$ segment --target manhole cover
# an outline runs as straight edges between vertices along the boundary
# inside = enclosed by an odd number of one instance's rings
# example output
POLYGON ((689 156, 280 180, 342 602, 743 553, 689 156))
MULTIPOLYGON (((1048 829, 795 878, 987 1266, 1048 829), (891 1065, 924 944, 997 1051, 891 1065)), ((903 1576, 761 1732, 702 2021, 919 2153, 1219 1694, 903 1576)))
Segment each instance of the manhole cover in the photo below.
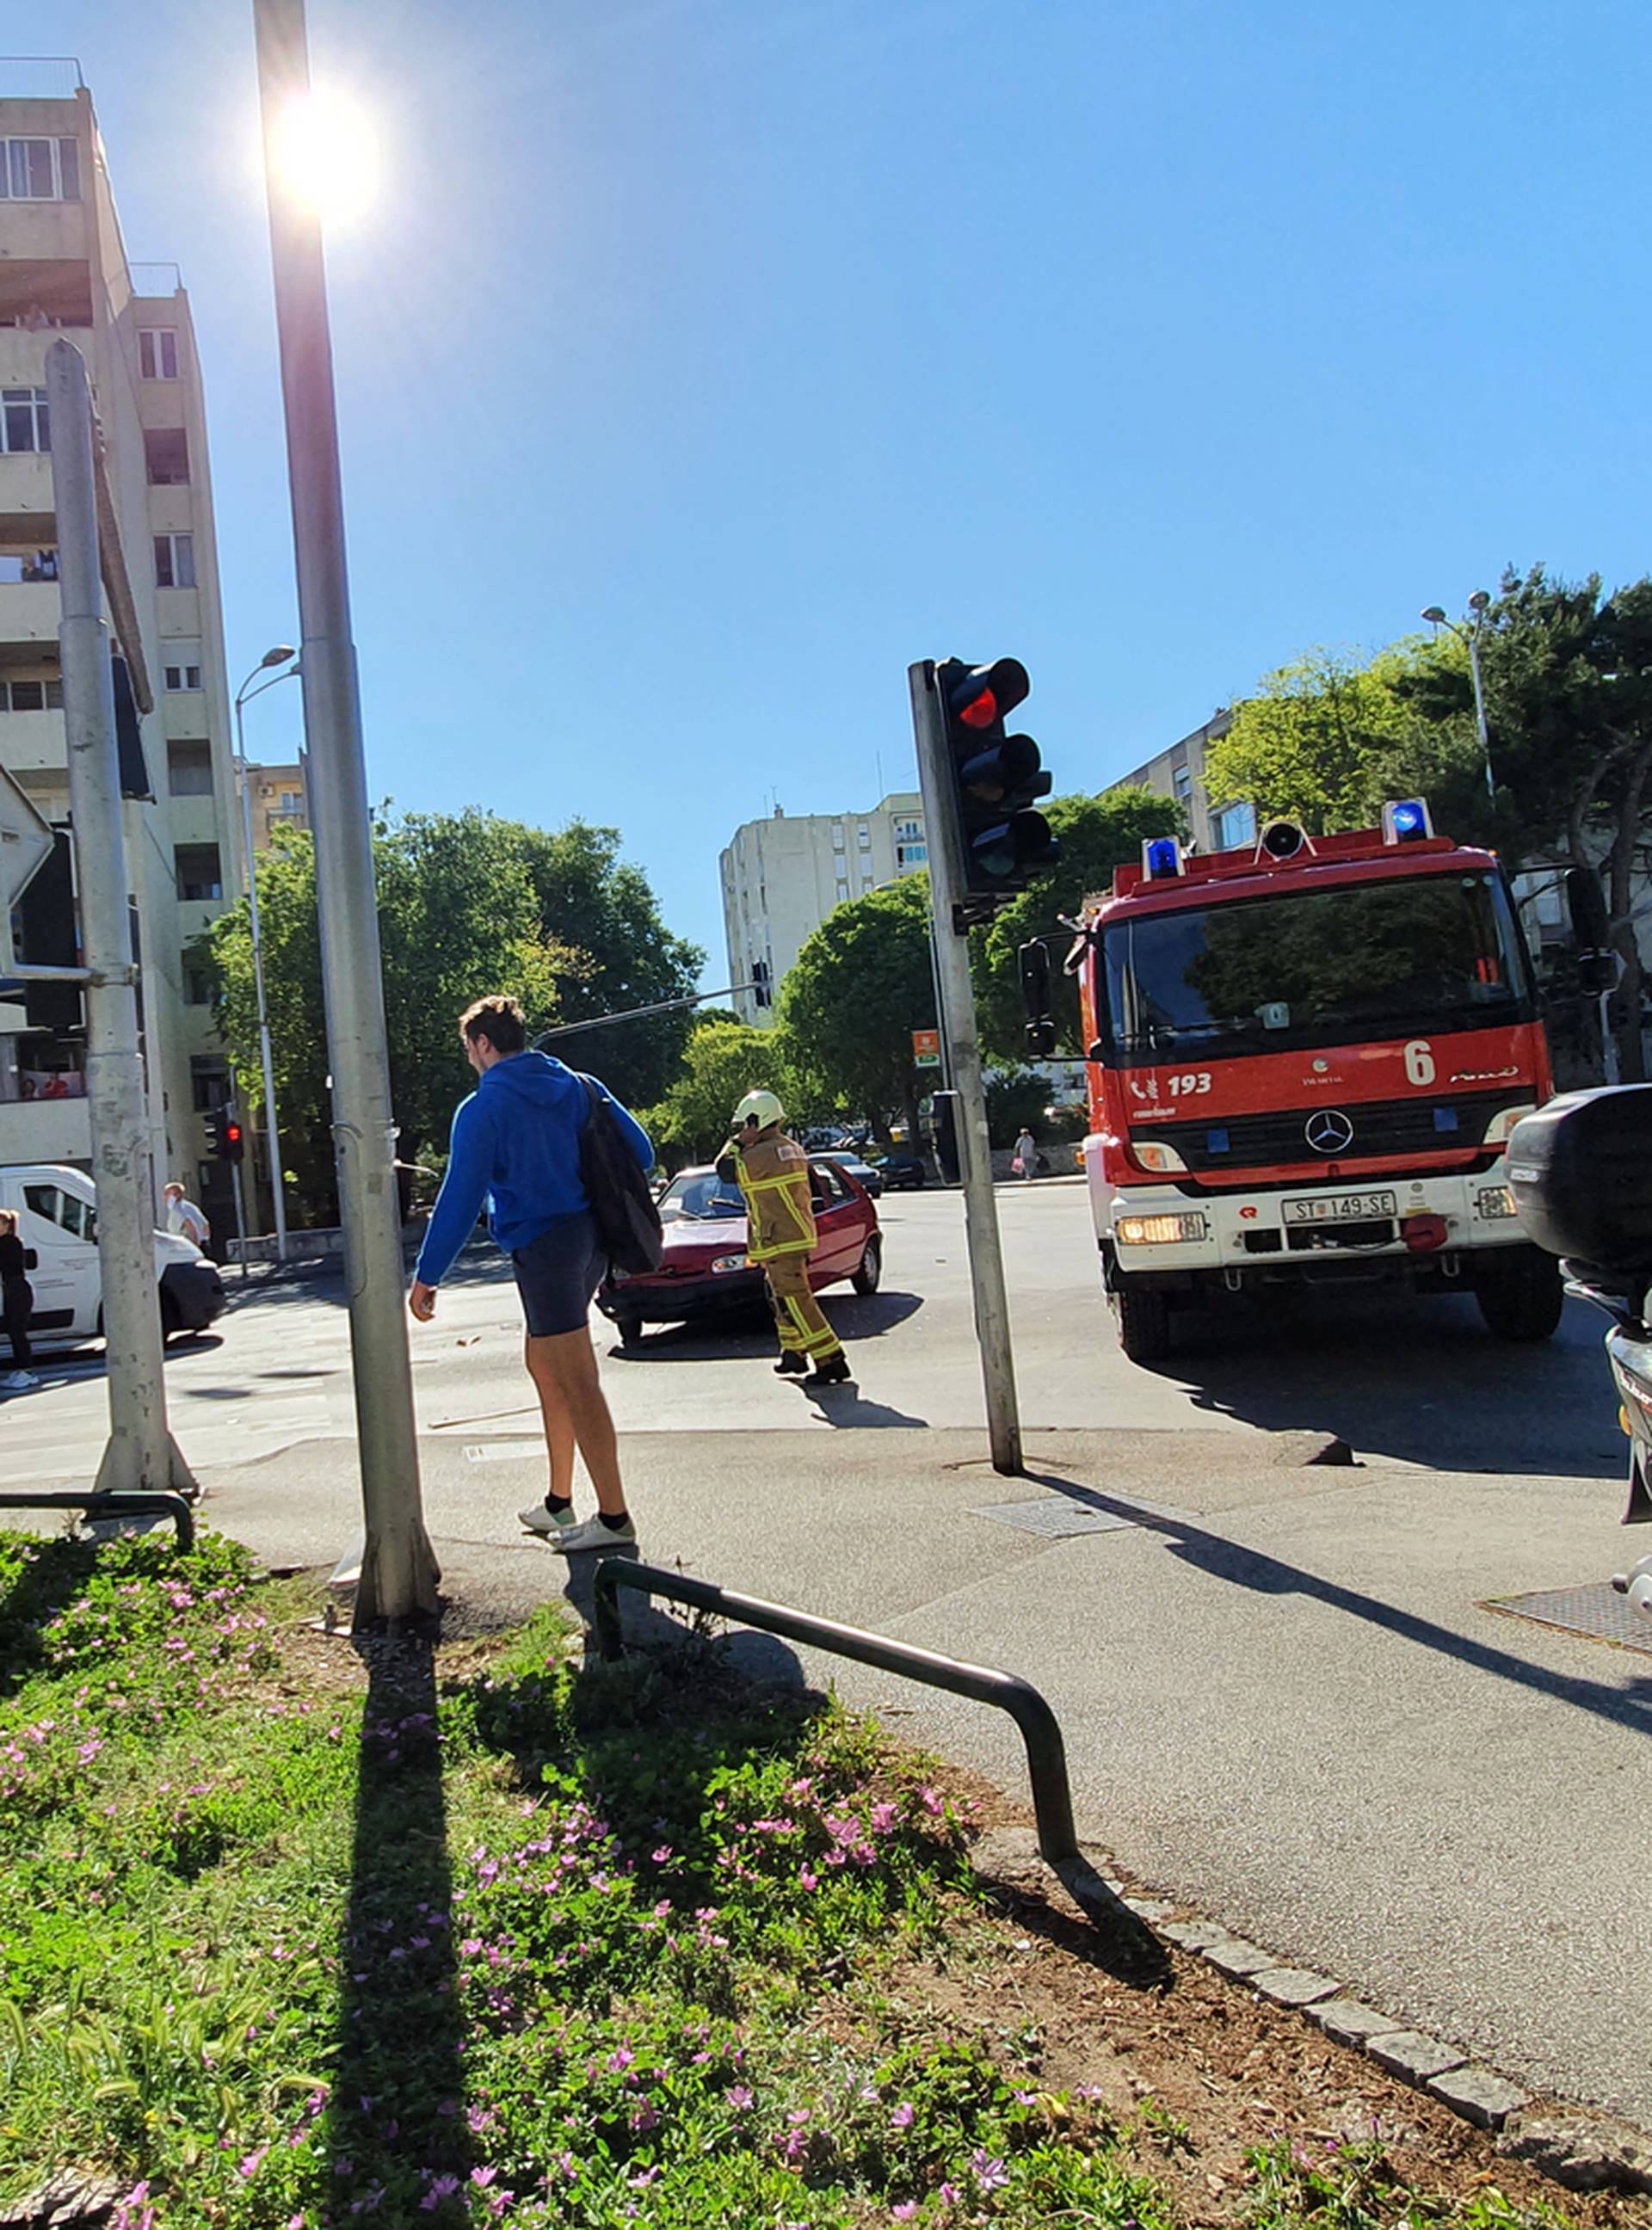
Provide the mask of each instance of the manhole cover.
POLYGON ((1111 1512, 1090 1510, 1059 1497, 978 1506, 971 1512, 1013 1528, 1050 1538, 1131 1529, 1134 1521, 1111 1512))
POLYGON ((1618 1594, 1609 1583, 1600 1582, 1575 1588, 1530 1593, 1503 1599, 1492 1599, 1483 1608, 1652 1654, 1652 1624, 1630 1607, 1626 1597, 1618 1594))

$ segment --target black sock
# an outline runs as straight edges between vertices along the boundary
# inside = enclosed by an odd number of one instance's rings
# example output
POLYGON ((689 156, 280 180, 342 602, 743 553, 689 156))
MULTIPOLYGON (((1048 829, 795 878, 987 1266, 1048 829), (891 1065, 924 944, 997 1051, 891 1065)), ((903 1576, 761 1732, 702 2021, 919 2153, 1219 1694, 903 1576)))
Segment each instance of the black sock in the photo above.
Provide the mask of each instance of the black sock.
POLYGON ((601 1511, 597 1513, 601 1523, 606 1529, 616 1532, 622 1530, 629 1523, 629 1511, 623 1509, 620 1512, 614 1514, 601 1511))
POLYGON ((545 1499, 545 1506, 553 1515, 571 1510, 572 1505, 572 1494, 561 1498, 547 1492, 545 1499))

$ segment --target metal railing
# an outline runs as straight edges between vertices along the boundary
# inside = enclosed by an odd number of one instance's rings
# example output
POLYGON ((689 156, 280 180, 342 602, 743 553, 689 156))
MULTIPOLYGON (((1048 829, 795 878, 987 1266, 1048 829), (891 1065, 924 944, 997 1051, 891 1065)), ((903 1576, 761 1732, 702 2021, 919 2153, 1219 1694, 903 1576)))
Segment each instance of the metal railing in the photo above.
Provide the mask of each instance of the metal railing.
POLYGON ((610 1556, 602 1558, 594 1581, 594 1622, 600 1656, 611 1662, 624 1654, 617 1592, 621 1587, 658 1596, 1002 1709, 1014 1719, 1023 1739, 1041 1854, 1064 1881, 1076 1870, 1099 1884, 1078 1851, 1062 1736, 1054 1711, 1041 1692, 1020 1677, 967 1663, 624 1557, 610 1556))
POLYGON ((73 99, 85 83, 78 59, 74 57, 0 57, 0 100, 35 100, 73 99))
POLYGON ((127 270, 130 283, 133 295, 149 297, 168 296, 183 289, 180 267, 176 261, 128 262, 127 270))
POLYGON ((177 1528, 177 1547, 181 1554, 195 1545, 194 1516, 184 1494, 169 1491, 119 1491, 100 1494, 93 1490, 40 1490, 22 1488, 0 1491, 0 1507, 26 1509, 79 1509, 94 1523, 131 1516, 158 1515, 170 1518, 177 1528))

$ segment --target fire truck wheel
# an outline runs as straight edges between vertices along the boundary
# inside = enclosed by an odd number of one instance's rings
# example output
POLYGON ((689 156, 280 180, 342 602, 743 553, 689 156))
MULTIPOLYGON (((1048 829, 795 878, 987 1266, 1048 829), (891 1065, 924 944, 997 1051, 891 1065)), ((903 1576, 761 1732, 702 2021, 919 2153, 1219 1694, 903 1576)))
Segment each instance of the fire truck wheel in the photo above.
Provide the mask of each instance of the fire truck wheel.
POLYGON ((1171 1344, 1169 1299, 1160 1291, 1133 1289, 1133 1285, 1116 1273, 1111 1300, 1115 1312, 1120 1345, 1126 1357, 1133 1363, 1146 1363, 1161 1360, 1169 1353, 1171 1344))
POLYGON ((1519 1254, 1511 1263, 1483 1264, 1477 1273, 1475 1289, 1477 1303, 1485 1323, 1495 1337, 1510 1342, 1533 1343, 1547 1339, 1556 1330, 1563 1311, 1564 1295, 1558 1266, 1552 1258, 1535 1253, 1519 1254))

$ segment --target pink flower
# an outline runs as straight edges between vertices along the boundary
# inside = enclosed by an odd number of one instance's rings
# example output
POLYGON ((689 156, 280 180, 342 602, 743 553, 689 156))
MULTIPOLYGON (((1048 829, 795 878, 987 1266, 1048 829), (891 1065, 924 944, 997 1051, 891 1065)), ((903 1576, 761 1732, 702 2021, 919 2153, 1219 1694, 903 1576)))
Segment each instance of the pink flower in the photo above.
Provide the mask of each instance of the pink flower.
POLYGON ((900 2130, 904 2130, 911 2127, 915 2118, 914 2110, 910 2103, 903 2101, 896 2104, 890 2113, 891 2127, 900 2130))
POLYGON ((726 2095, 729 2104, 738 2112, 742 2112, 749 2109, 753 2103, 753 2094, 751 2090, 742 2085, 730 2086, 726 2095))
POLYGON ((917 2202, 913 2200, 895 2204, 891 2209, 893 2219, 901 2221, 910 2220, 917 2213, 917 2202))
POLYGON ((806 1866, 800 1868, 798 1878, 800 1886, 807 1892, 813 1892, 817 1885, 817 1876, 806 1866))
POLYGON ((984 2193, 1007 2185, 1010 2178, 1003 2158, 990 2157, 984 2148, 977 2148, 971 2157, 971 2167, 978 2188, 984 2193))

